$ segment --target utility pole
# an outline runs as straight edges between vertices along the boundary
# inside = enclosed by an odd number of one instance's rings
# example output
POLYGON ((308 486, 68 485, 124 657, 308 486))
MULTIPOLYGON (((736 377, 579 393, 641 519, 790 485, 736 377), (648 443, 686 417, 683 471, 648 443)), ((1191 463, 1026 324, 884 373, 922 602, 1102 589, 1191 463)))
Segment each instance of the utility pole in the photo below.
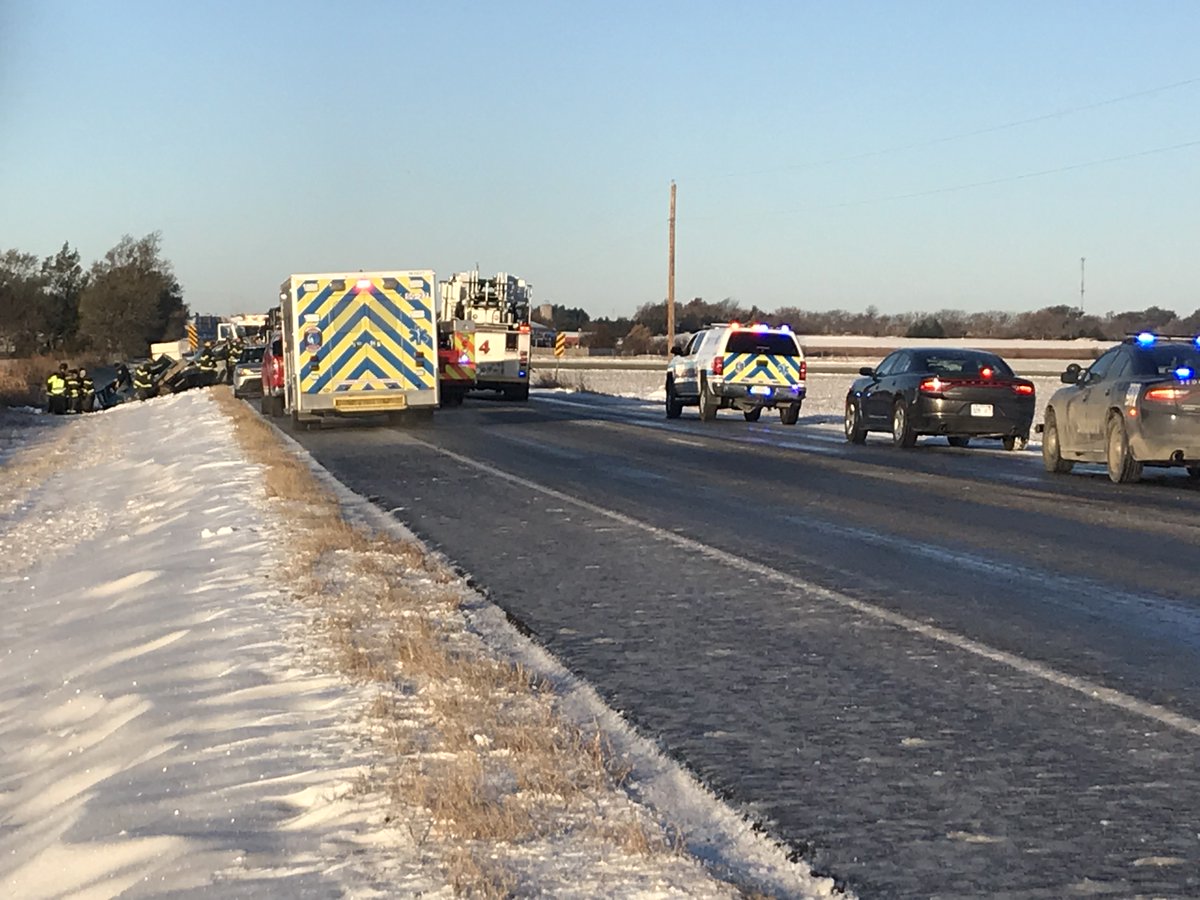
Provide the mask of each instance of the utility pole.
POLYGON ((1080 260, 1081 267, 1080 286, 1080 311, 1082 314, 1084 307, 1085 275, 1085 257, 1081 257, 1080 260))
POLYGON ((666 321, 667 337, 667 353, 669 358, 674 345, 675 335, 675 256, 676 184, 672 179, 670 189, 668 286, 666 321))

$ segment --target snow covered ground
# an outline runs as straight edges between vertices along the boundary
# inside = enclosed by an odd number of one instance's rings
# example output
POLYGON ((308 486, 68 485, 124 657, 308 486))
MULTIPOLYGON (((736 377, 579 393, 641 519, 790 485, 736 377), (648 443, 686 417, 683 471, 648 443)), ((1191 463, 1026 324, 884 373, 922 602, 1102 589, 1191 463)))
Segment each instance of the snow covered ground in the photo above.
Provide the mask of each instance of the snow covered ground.
MULTIPOLYGON (((297 512, 265 494, 263 468, 248 462, 232 435, 231 421, 207 391, 195 391, 76 418, 0 410, 0 854, 0 894, 16 898, 144 896, 452 896, 454 875, 411 826, 375 775, 389 766, 423 765, 421 754, 390 760, 377 723, 366 712, 383 690, 337 674, 314 647, 313 602, 285 574, 297 563, 288 549, 297 512)), ((633 770, 624 790, 613 788, 589 815, 637 814, 681 833, 691 854, 619 852, 565 811, 562 830, 529 847, 496 847, 496 855, 515 871, 517 895, 661 897, 737 896, 725 879, 782 897, 825 897, 835 892, 831 880, 814 877, 625 725, 596 695, 510 628, 499 611, 477 597, 462 606, 456 626, 483 651, 520 661, 557 687, 561 712, 580 724, 598 723, 633 770)), ((347 516, 411 539, 402 527, 344 488, 339 497, 347 516)), ((420 736, 430 708, 409 696, 402 725, 420 736)), ((429 590, 429 577, 417 573, 407 587, 429 590)), ((347 582, 344 592, 362 594, 370 585, 347 582)))

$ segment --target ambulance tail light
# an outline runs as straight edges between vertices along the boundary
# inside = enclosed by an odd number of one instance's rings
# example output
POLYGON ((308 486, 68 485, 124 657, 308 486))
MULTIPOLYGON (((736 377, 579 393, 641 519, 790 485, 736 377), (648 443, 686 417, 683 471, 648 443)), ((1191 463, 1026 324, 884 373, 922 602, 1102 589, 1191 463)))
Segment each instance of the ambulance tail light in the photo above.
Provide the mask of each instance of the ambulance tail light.
POLYGON ((715 376, 722 376, 724 368, 724 356, 715 356, 712 362, 711 374, 715 376))

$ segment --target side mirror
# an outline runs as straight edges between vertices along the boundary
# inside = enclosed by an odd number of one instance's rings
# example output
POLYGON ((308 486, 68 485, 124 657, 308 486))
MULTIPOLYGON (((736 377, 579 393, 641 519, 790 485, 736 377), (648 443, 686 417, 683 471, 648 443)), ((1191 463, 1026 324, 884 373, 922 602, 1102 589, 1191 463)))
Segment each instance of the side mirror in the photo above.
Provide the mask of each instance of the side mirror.
POLYGON ((1067 384, 1075 384, 1079 382, 1082 369, 1079 364, 1071 363, 1060 377, 1061 382, 1067 384))
POLYGON ((859 374, 863 376, 873 377, 875 375, 875 371, 873 367, 861 367, 859 370, 859 374))

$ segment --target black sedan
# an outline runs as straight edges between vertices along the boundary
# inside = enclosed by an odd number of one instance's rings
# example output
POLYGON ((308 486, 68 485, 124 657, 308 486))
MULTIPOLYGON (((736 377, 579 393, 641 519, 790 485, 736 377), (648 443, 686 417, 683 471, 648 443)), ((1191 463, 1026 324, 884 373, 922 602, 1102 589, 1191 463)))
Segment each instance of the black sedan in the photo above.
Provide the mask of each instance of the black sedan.
POLYGON ((913 447, 920 435, 943 435, 952 446, 967 447, 972 438, 1000 438, 1006 450, 1021 449, 1027 443, 1035 410, 1034 383, 1018 377, 1002 358, 990 352, 963 348, 904 348, 891 353, 877 367, 860 369, 861 377, 850 386, 845 403, 845 432, 848 442, 862 444, 870 431, 888 431, 897 447, 913 447))
POLYGON ((1144 466, 1185 467, 1192 478, 1200 479, 1200 338, 1170 338, 1143 332, 1106 351, 1086 371, 1078 365, 1069 366, 1061 378, 1068 386, 1055 391, 1047 406, 1043 428, 1043 459, 1047 472, 1068 473, 1076 461, 1106 463, 1110 480, 1119 483, 1139 480, 1144 466))

